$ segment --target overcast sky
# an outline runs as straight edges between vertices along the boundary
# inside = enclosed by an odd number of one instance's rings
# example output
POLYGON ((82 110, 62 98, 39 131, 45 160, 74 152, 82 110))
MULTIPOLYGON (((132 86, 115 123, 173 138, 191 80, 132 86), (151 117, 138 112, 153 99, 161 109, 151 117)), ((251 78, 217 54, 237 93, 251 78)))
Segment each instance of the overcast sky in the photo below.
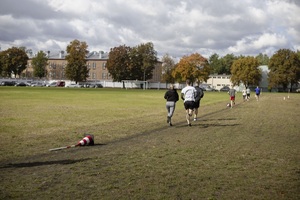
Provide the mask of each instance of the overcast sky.
POLYGON ((300 49, 300 0, 162 0, 0 0, 0 42, 1 50, 5 50, 14 46, 23 46, 35 52, 41 50, 55 52, 66 49, 67 45, 75 39, 87 42, 90 51, 102 51, 109 52, 111 48, 124 45, 133 47, 142 43, 152 42, 159 56, 167 54, 177 58, 197 52, 206 57, 216 53, 222 56, 232 53, 236 55, 256 55, 263 53, 270 56, 279 49, 286 48, 296 51, 300 49))

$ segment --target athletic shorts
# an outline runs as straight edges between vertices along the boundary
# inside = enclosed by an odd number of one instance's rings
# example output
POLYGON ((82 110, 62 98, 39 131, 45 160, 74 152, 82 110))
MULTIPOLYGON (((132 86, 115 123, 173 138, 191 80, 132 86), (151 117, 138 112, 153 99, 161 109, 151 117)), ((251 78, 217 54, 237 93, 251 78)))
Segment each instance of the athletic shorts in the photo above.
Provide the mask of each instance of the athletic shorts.
POLYGON ((186 101, 185 103, 184 101, 184 106, 186 110, 190 109, 194 109, 194 101, 186 101))
POLYGON ((235 101, 235 96, 231 96, 230 99, 230 100, 235 101))
POLYGON ((200 101, 195 101, 194 104, 194 108, 199 108, 200 106, 200 101))

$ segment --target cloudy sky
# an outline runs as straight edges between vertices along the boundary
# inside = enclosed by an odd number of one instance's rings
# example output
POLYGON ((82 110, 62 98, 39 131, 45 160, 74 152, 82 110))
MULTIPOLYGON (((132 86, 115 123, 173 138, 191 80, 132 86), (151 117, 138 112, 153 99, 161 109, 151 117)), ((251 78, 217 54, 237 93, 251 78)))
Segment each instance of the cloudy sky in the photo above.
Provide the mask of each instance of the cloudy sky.
POLYGON ((0 0, 0 45, 2 50, 15 46, 24 46, 28 49, 32 49, 34 52, 39 50, 57 52, 65 49, 72 40, 76 39, 87 42, 90 51, 102 51, 109 52, 110 48, 124 45, 132 47, 142 43, 152 42, 159 56, 167 54, 177 58, 197 52, 208 58, 213 52, 223 56, 230 53, 237 55, 256 55, 263 53, 270 56, 279 49, 286 48, 296 51, 300 49, 300 0, 0 0))

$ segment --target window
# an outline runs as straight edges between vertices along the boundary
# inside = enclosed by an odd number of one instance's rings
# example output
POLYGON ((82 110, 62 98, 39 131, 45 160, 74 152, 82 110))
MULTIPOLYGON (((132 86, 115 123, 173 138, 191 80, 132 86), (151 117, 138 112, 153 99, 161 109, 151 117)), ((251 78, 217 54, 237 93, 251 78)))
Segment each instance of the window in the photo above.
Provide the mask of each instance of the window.
POLYGON ((94 61, 92 65, 94 70, 95 68, 96 70, 96 63, 94 61))
POLYGON ((105 70, 106 70, 106 62, 103 62, 102 65, 102 69, 105 70))

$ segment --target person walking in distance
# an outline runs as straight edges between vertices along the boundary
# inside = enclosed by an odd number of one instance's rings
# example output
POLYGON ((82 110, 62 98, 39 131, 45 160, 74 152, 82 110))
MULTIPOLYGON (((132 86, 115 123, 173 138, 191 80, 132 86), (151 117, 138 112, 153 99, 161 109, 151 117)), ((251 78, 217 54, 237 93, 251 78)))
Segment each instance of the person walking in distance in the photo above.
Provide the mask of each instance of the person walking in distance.
POLYGON ((245 102, 247 99, 247 92, 245 87, 242 91, 243 101, 245 102))
POLYGON ((246 87, 247 102, 248 101, 250 100, 250 92, 251 92, 249 87, 246 87))
POLYGON ((228 92, 228 93, 230 97, 231 105, 231 109, 233 106, 234 104, 235 106, 235 97, 236 91, 233 87, 232 85, 232 87, 228 92))
POLYGON ((257 86, 255 90, 256 95, 255 95, 257 102, 259 100, 260 92, 261 92, 259 87, 257 86))
POLYGON ((179 96, 175 88, 174 89, 174 85, 171 84, 169 87, 168 91, 165 93, 164 98, 165 98, 167 102, 166 103, 166 108, 168 113, 167 116, 167 124, 168 122, 171 127, 172 125, 171 119, 174 113, 175 109, 176 102, 179 100, 179 96))
POLYGON ((194 105, 195 97, 197 92, 195 88, 192 85, 191 87, 191 83, 189 79, 187 79, 186 82, 186 87, 184 87, 181 91, 181 97, 183 101, 184 99, 184 105, 186 112, 186 119, 189 126, 191 126, 190 118, 193 114, 194 105))
POLYGON ((200 102, 204 95, 203 89, 201 87, 200 88, 198 83, 197 82, 195 85, 195 88, 197 92, 197 94, 195 98, 194 109, 194 121, 197 121, 198 110, 200 106, 200 102))

